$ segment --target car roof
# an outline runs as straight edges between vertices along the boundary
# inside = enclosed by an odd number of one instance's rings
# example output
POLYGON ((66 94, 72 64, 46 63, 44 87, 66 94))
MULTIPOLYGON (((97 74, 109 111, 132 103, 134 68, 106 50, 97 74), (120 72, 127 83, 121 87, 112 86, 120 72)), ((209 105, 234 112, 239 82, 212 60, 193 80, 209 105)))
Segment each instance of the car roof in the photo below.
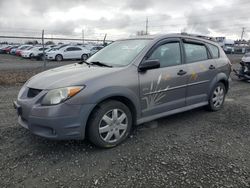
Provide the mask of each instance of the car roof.
POLYGON ((82 47, 81 46, 69 45, 62 48, 76 47, 78 47, 82 49, 82 47))
POLYGON ((139 36, 128 38, 118 40, 118 41, 125 40, 134 40, 138 39, 153 40, 160 40, 168 38, 181 38, 197 40, 203 42, 210 43, 214 45, 219 46, 219 44, 217 42, 210 39, 208 38, 212 38, 211 37, 196 35, 186 34, 182 34, 176 33, 178 34, 173 33, 175 34, 163 34, 151 35, 147 35, 139 36))

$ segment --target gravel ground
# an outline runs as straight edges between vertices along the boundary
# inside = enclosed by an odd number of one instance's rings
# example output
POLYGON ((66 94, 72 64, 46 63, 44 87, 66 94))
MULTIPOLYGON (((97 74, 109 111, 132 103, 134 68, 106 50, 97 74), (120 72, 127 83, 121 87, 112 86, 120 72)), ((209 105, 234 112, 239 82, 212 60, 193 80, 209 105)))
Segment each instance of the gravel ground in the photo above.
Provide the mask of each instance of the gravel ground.
POLYGON ((31 77, 36 74, 44 70, 54 68, 60 66, 69 64, 79 62, 79 60, 71 61, 64 61, 60 62, 52 61, 47 61, 46 64, 46 68, 44 68, 44 62, 42 61, 38 61, 34 60, 26 59, 12 55, 6 54, 0 54, 0 85, 18 85, 22 84, 31 77))
POLYGON ((11 103, 17 96, 20 86, 0 86, 0 187, 151 187, 241 187, 239 188, 250 187, 250 136, 250 95, 249 91, 250 83, 240 82, 233 77, 231 88, 226 100, 224 108, 218 112, 207 112, 202 108, 160 119, 153 126, 149 124, 135 128, 130 138, 121 145, 112 149, 104 150, 93 147, 86 141, 51 141, 32 135, 26 130, 18 125, 16 115, 11 103))

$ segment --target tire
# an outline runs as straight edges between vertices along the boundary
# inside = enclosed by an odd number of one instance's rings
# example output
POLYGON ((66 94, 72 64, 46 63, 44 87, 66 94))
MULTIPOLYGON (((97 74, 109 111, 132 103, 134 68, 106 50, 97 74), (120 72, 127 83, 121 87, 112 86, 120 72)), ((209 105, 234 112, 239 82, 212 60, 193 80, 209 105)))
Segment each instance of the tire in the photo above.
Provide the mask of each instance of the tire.
POLYGON ((225 85, 221 82, 218 83, 214 86, 209 98, 209 103, 207 107, 208 110, 211 111, 216 111, 220 110, 223 106, 226 94, 226 90, 225 85))
POLYGON ((81 60, 87 60, 88 59, 88 55, 87 54, 83 54, 81 57, 81 60))
POLYGON ((62 61, 63 60, 63 56, 59 54, 55 56, 55 60, 58 61, 62 61))
POLYGON ((33 54, 30 54, 29 56, 30 60, 33 56, 33 54))
POLYGON ((131 130, 132 124, 132 116, 131 112, 128 107, 124 104, 118 101, 113 100, 109 100, 100 104, 92 113, 88 122, 87 132, 90 142, 99 147, 104 148, 110 148, 114 147, 118 145, 127 138, 131 130))

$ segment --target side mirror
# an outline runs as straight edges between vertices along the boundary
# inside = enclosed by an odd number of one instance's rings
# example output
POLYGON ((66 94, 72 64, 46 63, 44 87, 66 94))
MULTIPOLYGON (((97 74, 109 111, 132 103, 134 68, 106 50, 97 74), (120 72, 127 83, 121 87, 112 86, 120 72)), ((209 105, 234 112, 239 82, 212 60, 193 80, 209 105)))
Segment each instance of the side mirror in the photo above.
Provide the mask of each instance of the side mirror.
POLYGON ((160 67, 160 63, 158 59, 154 59, 156 60, 148 60, 144 61, 141 63, 140 64, 138 68, 140 72, 141 72, 151 69, 155 69, 160 67))

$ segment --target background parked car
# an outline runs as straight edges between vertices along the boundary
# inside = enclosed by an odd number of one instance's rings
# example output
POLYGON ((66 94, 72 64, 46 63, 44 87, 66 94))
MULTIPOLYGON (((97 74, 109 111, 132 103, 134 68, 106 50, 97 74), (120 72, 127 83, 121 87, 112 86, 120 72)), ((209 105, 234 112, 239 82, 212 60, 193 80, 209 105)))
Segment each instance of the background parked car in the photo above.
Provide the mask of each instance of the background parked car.
MULTIPOLYGON (((25 58, 34 58, 38 56, 38 53, 39 55, 42 51, 43 52, 43 47, 39 46, 35 47, 34 47, 30 49, 22 51, 21 54, 22 57, 25 58)), ((49 48, 44 48, 46 50, 49 48)))
POLYGON ((0 54, 5 54, 5 52, 6 54, 5 49, 12 46, 8 45, 7 46, 5 45, 3 46, 1 46, 0 49, 0 54))
POLYGON ((15 47, 10 50, 9 54, 14 55, 15 55, 16 51, 17 50, 19 46, 17 47, 15 47))
POLYGON ((32 49, 32 45, 22 45, 18 47, 15 52, 15 55, 20 56, 21 56, 21 51, 30 49, 31 47, 32 49))
POLYGON ((46 59, 46 53, 52 50, 54 48, 48 48, 46 49, 45 50, 45 55, 44 57, 43 51, 39 51, 39 54, 36 56, 32 58, 35 58, 37 60, 44 60, 45 57, 46 59))
POLYGON ((250 62, 250 53, 246 53, 242 58, 242 61, 245 62, 250 62))
POLYGON ((97 52, 103 48, 105 47, 103 46, 95 46, 91 48, 90 51, 91 55, 95 54, 97 52))
POLYGON ((54 48, 54 49, 47 53, 46 52, 46 57, 48 60, 52 60, 61 61, 65 59, 82 59, 86 60, 89 56, 91 52, 87 49, 79 46, 66 46, 64 47, 58 48, 54 48))
POLYGON ((20 45, 12 45, 10 46, 5 48, 4 50, 6 54, 9 54, 10 52, 13 48, 16 48, 20 45))

